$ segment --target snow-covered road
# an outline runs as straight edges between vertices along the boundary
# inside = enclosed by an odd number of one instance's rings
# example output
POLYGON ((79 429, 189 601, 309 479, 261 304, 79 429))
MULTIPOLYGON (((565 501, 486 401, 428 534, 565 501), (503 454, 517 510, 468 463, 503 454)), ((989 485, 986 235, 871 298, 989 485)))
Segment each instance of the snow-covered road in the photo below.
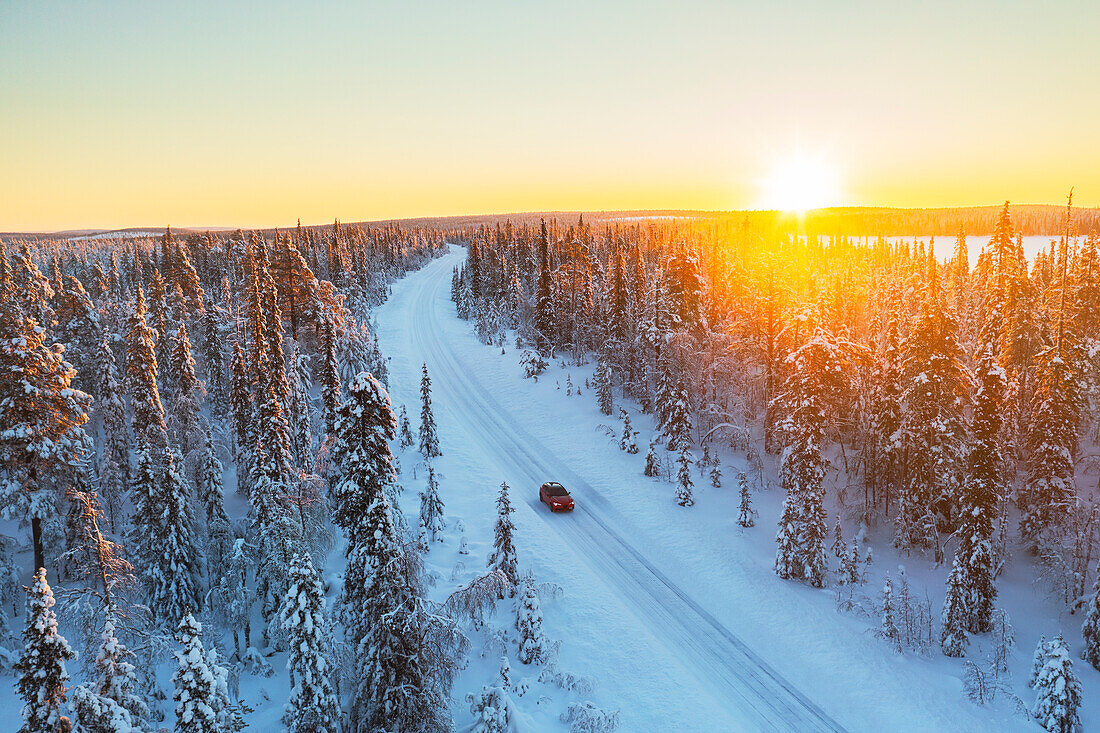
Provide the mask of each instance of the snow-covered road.
MULTIPOLYGON (((460 264, 466 251, 458 247, 401 283, 399 311, 404 313, 402 338, 385 338, 385 332, 394 333, 393 323, 383 326, 384 347, 390 356, 411 364, 426 360, 432 375, 434 400, 458 423, 460 440, 479 444, 481 458, 495 465, 510 481, 519 482, 518 496, 527 497, 530 489, 551 478, 564 482, 577 499, 577 510, 570 515, 551 515, 535 499, 519 501, 520 511, 531 511, 560 538, 562 554, 576 555, 631 612, 663 640, 664 653, 672 654, 698 680, 698 690, 748 730, 836 731, 844 729, 759 657, 743 640, 706 610, 686 588, 660 570, 651 555, 662 550, 608 502, 585 480, 584 472, 528 434, 510 412, 519 406, 500 402, 477 378, 478 365, 465 360, 462 349, 454 349, 444 324, 456 319, 449 295, 452 268, 460 264)), ((631 643, 616 636, 628 630, 629 625, 609 615, 605 634, 608 644, 631 643)), ((680 721, 686 729, 721 729, 704 709, 700 721, 680 721)), ((615 701, 627 709, 632 700, 615 701)))

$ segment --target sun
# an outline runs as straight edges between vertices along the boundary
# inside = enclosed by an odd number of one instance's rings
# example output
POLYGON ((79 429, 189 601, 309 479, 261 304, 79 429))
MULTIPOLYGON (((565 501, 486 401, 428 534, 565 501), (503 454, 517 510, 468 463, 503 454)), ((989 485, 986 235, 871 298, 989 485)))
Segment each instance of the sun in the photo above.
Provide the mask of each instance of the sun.
POLYGON ((769 176, 761 184, 761 209, 793 212, 801 214, 811 209, 820 208, 836 204, 839 198, 838 179, 835 169, 821 156, 809 156, 799 153, 775 163, 769 176))

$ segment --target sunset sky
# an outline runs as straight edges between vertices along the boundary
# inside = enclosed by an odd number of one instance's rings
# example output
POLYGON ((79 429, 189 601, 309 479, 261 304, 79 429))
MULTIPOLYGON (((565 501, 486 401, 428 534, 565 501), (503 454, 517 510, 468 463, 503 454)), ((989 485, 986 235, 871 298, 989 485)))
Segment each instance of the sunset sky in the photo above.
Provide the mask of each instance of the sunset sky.
POLYGON ((769 177, 793 159, 813 159, 834 178, 828 203, 921 206, 1061 201, 1072 185, 1082 206, 1100 204, 1100 6, 1099 2, 515 2, 366 3, 36 2, 0 1, 0 231, 139 226, 270 226, 415 216, 540 210, 666 208, 721 209, 766 207, 769 177))

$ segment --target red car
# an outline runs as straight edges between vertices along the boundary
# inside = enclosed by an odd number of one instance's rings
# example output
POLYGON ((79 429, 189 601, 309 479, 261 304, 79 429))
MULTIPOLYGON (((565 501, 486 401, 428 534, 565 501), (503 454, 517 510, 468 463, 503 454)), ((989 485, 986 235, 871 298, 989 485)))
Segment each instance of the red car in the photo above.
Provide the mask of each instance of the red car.
POLYGON ((567 491, 560 483, 554 482, 546 482, 540 488, 540 501, 546 504, 553 511, 572 511, 574 508, 574 501, 567 491))

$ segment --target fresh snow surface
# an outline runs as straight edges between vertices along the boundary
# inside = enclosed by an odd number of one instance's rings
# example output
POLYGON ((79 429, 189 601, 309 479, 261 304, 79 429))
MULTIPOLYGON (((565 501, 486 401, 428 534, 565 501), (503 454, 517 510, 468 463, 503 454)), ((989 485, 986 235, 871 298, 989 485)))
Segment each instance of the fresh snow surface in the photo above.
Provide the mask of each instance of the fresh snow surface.
MULTIPOLYGON (((414 435, 418 429, 420 365, 427 362, 432 382, 432 400, 443 456, 433 460, 448 525, 425 559, 436 601, 484 572, 492 541, 499 482, 510 485, 520 569, 563 591, 541 597, 544 636, 561 644, 556 669, 576 683, 557 684, 539 664, 523 665, 516 659, 515 599, 500 600, 486 630, 469 631, 473 649, 454 689, 452 710, 460 733, 473 722, 466 696, 498 683, 501 649, 507 649, 511 683, 507 692, 517 732, 567 731, 561 717, 569 705, 590 701, 606 711, 621 711, 620 731, 848 730, 853 731, 1038 731, 1002 697, 985 708, 970 703, 962 691, 963 662, 932 652, 896 654, 872 633, 878 616, 837 612, 834 589, 819 590, 777 578, 773 569, 781 490, 754 491, 753 502, 760 515, 754 528, 737 527, 737 472, 746 468, 742 454, 721 450, 723 485, 719 490, 693 470, 695 507, 677 507, 674 482, 642 476, 653 420, 616 394, 615 408, 628 408, 641 451, 634 456, 619 450, 620 420, 601 415, 586 383, 595 365, 564 366, 556 359, 540 380, 523 379, 519 350, 482 345, 449 298, 451 272, 464 261, 465 249, 453 246, 449 253, 393 285, 391 298, 375 312, 382 350, 390 359, 390 393, 396 413, 405 404, 414 435), (552 515, 537 499, 538 486, 547 479, 563 482, 578 502, 574 513, 552 515), (567 375, 584 394, 566 396, 567 375), (508 632, 503 647, 493 630, 508 632), (470 554, 458 553, 463 536, 470 554)), ((1011 689, 1030 708, 1035 693, 1025 687, 1038 635, 1065 634, 1084 693, 1083 729, 1100 731, 1100 675, 1079 658, 1081 614, 1070 616, 1049 600, 1029 563, 1013 562, 998 580, 998 606, 1009 611, 1019 643, 1011 659, 1011 689)), ((900 558, 890 549, 888 528, 873 533, 875 559, 862 592, 865 607, 876 605, 886 572, 893 578, 896 599, 902 564, 916 599, 928 598, 939 615, 947 570, 918 557, 900 558)), ((252 731, 277 731, 289 690, 285 653, 266 658, 274 676, 240 673, 240 696, 256 710, 246 718, 252 731)), ((427 472, 417 451, 398 451, 403 512, 414 528, 427 472)), ((11 675, 0 689, 0 733, 18 731, 20 704, 11 675)), ((338 541, 324 568, 330 612, 340 589, 344 545, 338 541)), ((244 516, 248 504, 235 492, 235 472, 229 464, 224 478, 227 510, 234 518, 244 516)), ((172 660, 157 668, 168 719, 160 725, 172 728, 172 660)), ((966 657, 981 664, 989 650, 988 638, 973 637, 966 657)), ((60 616, 60 631, 78 648, 75 620, 60 616)), ((24 612, 5 609, 14 633, 21 633, 24 612)), ((23 539, 27 531, 6 520, 0 531, 23 539)), ((81 682, 80 661, 68 664, 73 684, 81 682)), ((253 621, 253 645, 259 645, 259 609, 253 621)), ((855 528, 846 522, 845 537, 850 540, 855 528)), ((836 508, 829 502, 831 529, 836 508)))
MULTIPOLYGON (((511 486, 520 568, 564 588, 562 599, 542 605, 547 636, 561 641, 560 668, 599 681, 592 701, 604 709, 621 709, 623 731, 815 730, 833 726, 855 731, 1034 730, 1005 703, 981 708, 967 701, 962 688, 962 663, 939 655, 895 654, 869 630, 879 619, 837 612, 834 593, 778 579, 773 569, 780 491, 760 492, 754 498, 761 515, 754 529, 738 528, 736 474, 745 464, 740 454, 722 453, 723 488, 714 490, 704 478, 695 478, 695 508, 676 507, 673 484, 641 474, 653 421, 628 404, 642 451, 634 456, 618 450, 619 420, 601 415, 584 382, 593 366, 561 368, 559 360, 537 381, 523 379, 517 349, 485 346, 473 336, 471 324, 458 319, 449 296, 452 269, 461 265, 466 250, 452 246, 452 251, 394 286, 392 297, 376 312, 382 350, 390 359, 391 395, 397 408, 405 404, 416 428, 420 364, 427 363, 433 386, 433 407, 444 455, 435 462, 448 521, 448 541, 432 550, 427 564, 448 579, 456 558, 466 562, 466 579, 481 571, 491 543, 495 496, 502 479, 511 486), (552 515, 537 500, 538 485, 547 480, 562 481, 578 503, 575 513, 552 515), (452 528, 458 517, 465 522, 472 555, 459 557, 452 528), (566 397, 566 374, 586 394, 566 397)), ((1029 706, 1034 697, 1025 685, 1038 633, 1056 634, 1057 626, 1030 631, 1027 612, 1011 605, 1020 643, 1013 660, 1013 689, 1029 706)), ((457 680, 454 710, 459 729, 471 721, 464 695, 494 682, 500 661, 491 654, 479 659, 476 638, 471 665, 457 680)), ((925 575, 937 615, 942 604, 943 569, 922 574, 923 561, 905 561, 915 596, 925 598, 925 575)), ((872 580, 860 590, 876 602, 887 569, 897 584, 898 562, 876 544, 872 580)), ((552 731, 563 725, 541 712, 535 685, 516 705, 552 731)), ((425 480, 410 481, 413 454, 403 457, 406 513, 415 521, 415 495, 425 480)), ((1076 667, 1085 684, 1085 721, 1095 720, 1088 705, 1096 674, 1080 661, 1076 667)), ((499 602, 494 625, 511 627, 512 601, 499 602)), ((1063 626, 1071 645, 1079 636, 1079 620, 1072 617, 1063 626)), ((516 661, 512 652, 512 678, 536 674, 516 661)), ((1012 587, 1041 604, 1041 589, 1012 587)))

